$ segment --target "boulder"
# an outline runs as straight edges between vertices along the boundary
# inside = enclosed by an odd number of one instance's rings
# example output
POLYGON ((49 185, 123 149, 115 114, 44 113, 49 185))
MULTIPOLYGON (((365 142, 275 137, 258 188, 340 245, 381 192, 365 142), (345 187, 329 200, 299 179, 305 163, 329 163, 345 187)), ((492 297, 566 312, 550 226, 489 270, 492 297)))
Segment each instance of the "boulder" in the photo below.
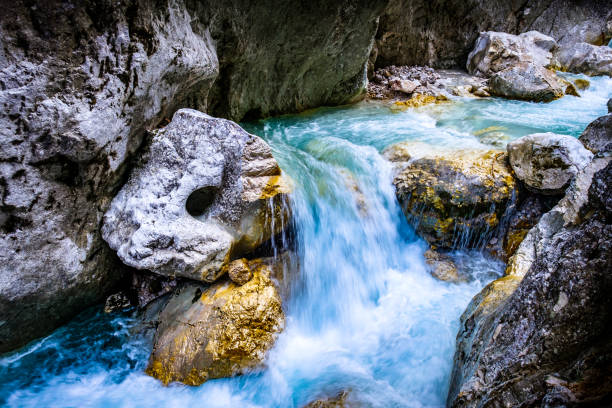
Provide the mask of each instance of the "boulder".
POLYGON ((583 42, 565 45, 556 52, 556 56, 558 67, 562 70, 577 73, 581 73, 592 76, 601 75, 605 75, 612 76, 612 48, 605 46, 598 46, 583 42))
POLYGON ((612 114, 608 114, 597 119, 589 124, 581 135, 578 140, 590 151, 597 156, 608 156, 612 155, 612 114))
POLYGON ((559 98, 565 95, 570 84, 560 78, 552 71, 543 67, 527 62, 520 62, 515 65, 502 71, 493 74, 489 80, 489 90, 492 95, 513 99, 524 100, 538 102, 549 102, 559 98))
POLYGON ((528 189, 538 193, 554 195, 562 193, 577 173, 583 169, 591 160, 593 156, 575 137, 550 133, 540 133, 525 136, 513 141, 507 145, 510 164, 517 178, 523 182, 528 189))
POLYGON ((520 63, 528 63, 538 67, 549 67, 553 61, 553 52, 558 45, 553 38, 535 31, 531 31, 517 35, 500 32, 487 31, 481 33, 475 44, 474 48, 467 58, 467 69, 470 74, 482 76, 487 78, 499 72, 515 66, 520 63))
POLYGON ((573 81, 573 82, 575 86, 578 90, 585 90, 589 88, 590 86, 590 81, 582 78, 578 78, 573 81))
POLYGON ((219 282, 207 287, 197 283, 184 283, 172 296, 158 317, 159 324, 154 340, 154 345, 146 372, 164 383, 179 382, 189 385, 199 385, 210 379, 226 377, 241 374, 260 365, 264 360, 267 352, 273 345, 278 334, 284 328, 284 315, 281 305, 281 298, 271 278, 272 266, 261 260, 255 260, 248 263, 254 277, 240 287, 231 281, 219 282))
POLYGON ((436 251, 430 248, 424 254, 427 267, 432 276, 439 280, 457 283, 466 281, 467 277, 459 275, 458 269, 453 260, 449 255, 436 251))
POLYGON ((148 150, 126 184, 117 195, 104 216, 102 236, 125 264, 135 268, 173 277, 178 276, 208 282, 214 281, 225 271, 229 260, 252 251, 288 225, 288 212, 285 197, 289 189, 268 145, 261 138, 249 134, 232 121, 213 118, 196 110, 182 109, 175 114, 171 123, 154 133, 148 150))
POLYGON ((516 195, 517 185, 506 162, 507 158, 502 151, 458 151, 447 153, 439 153, 411 161, 394 179, 397 197, 405 215, 418 232, 432 245, 444 248, 452 248, 484 245, 495 233, 508 208, 512 206, 516 195))
POLYGON ((594 406, 605 406, 611 392, 612 367, 612 343, 609 328, 612 323, 612 303, 609 294, 612 289, 612 280, 608 272, 612 266, 612 249, 608 238, 612 232, 612 191, 612 165, 609 158, 595 158, 576 178, 565 196, 529 233, 510 262, 506 276, 492 283, 473 299, 461 319, 448 402, 451 407, 477 407, 485 404, 493 406, 572 406, 587 403, 594 406))

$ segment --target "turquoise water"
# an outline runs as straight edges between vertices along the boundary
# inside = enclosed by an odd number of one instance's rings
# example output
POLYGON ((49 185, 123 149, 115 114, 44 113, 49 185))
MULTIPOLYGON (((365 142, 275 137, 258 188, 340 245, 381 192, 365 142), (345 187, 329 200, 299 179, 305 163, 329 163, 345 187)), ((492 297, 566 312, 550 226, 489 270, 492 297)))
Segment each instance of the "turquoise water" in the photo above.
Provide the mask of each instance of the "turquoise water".
POLYGON ((291 298, 286 306, 287 326, 270 353, 264 369, 244 376, 210 381, 199 387, 188 387, 177 384, 166 387, 143 373, 151 346, 148 337, 138 334, 138 318, 129 314, 104 315, 98 306, 86 311, 68 325, 14 353, 0 357, 0 404, 12 407, 148 407, 152 406, 263 407, 299 407, 315 398, 349 389, 351 397, 373 407, 442 407, 445 402, 459 317, 474 294, 503 271, 503 265, 474 252, 455 253, 459 266, 473 278, 469 283, 453 284, 434 280, 425 270, 423 255, 426 246, 406 223, 393 194, 391 166, 380 156, 380 151, 393 142, 408 140, 423 141, 425 148, 483 148, 482 136, 495 132, 496 144, 536 131, 552 131, 578 136, 589 122, 606 112, 605 103, 612 94, 612 79, 594 78, 582 98, 567 97, 547 105, 494 99, 479 100, 458 98, 451 103, 396 113, 383 104, 367 102, 348 107, 318 109, 301 115, 279 117, 244 126, 268 141, 284 171, 294 180, 295 190, 292 199, 301 269, 292 273, 291 298), (479 137, 474 134, 494 126, 479 137))

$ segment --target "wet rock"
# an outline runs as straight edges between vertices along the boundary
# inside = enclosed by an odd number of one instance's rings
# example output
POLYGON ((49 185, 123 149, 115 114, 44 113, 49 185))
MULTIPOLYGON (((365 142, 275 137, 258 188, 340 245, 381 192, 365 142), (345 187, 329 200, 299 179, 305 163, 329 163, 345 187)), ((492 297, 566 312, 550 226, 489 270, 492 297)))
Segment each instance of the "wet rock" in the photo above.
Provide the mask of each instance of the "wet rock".
POLYGON ((597 156, 608 156, 612 155, 612 114, 608 114, 597 119, 589 124, 578 140, 590 151, 597 156))
POLYGON ((302 408, 359 408, 363 406, 363 404, 360 404, 354 401, 350 400, 350 391, 343 391, 335 396, 318 399, 307 404, 302 408))
POLYGON ((556 41, 552 38, 536 31, 532 31, 516 35, 500 32, 489 31, 481 33, 475 44, 473 51, 469 54, 467 62, 467 69, 470 74, 482 76, 488 78, 501 71, 514 67, 520 63, 527 63, 539 67, 549 67, 553 59, 553 52, 557 45, 556 41))
POLYGON ((612 48, 604 45, 598 46, 582 42, 580 43, 569 44, 560 48, 556 55, 558 65, 562 70, 577 73, 582 73, 593 76, 600 75, 605 75, 612 76, 612 48))
POLYGON ((105 302, 104 311, 106 313, 112 313, 121 311, 127 309, 131 307, 131 303, 129 298, 126 293, 121 292, 113 294, 108 297, 105 302))
POLYGON ((507 143, 510 138, 506 132, 508 129, 502 126, 492 126, 479 130, 473 133, 479 139, 481 143, 491 145, 496 147, 501 148, 505 147, 507 143))
POLYGON ((579 79, 575 79, 573 82, 575 86, 578 90, 585 90, 589 88, 590 86, 590 81, 586 80, 587 79, 577 78, 579 79))
POLYGON ((593 156, 575 137, 550 133, 540 133, 526 136, 513 141, 507 145, 510 164, 518 179, 525 183, 526 187, 532 191, 544 194, 559 194, 563 192, 575 175, 589 163, 593 156))
POLYGON ((175 114, 171 123, 154 134, 148 151, 128 181, 115 198, 104 217, 102 235, 124 263, 134 268, 172 277, 179 276, 211 283, 220 276, 231 259, 251 251, 281 231, 288 218, 284 197, 289 190, 267 144, 261 139, 246 132, 233 122, 214 118, 195 110, 182 109, 175 114))
POLYGON ((608 100, 607 105, 608 109, 608 113, 612 113, 612 98, 608 100))
POLYGON ((417 232, 431 244, 443 248, 450 248, 481 245, 489 240, 515 198, 517 186, 506 161, 506 155, 500 151, 459 151, 446 154, 442 153, 421 158, 413 161, 395 177, 394 182, 398 199, 407 218, 414 226, 417 232))
POLYGON ((184 283, 169 301, 159 316, 159 323, 154 341, 154 346, 146 372, 166 384, 173 382, 181 382, 188 385, 199 385, 210 379, 226 377, 241 374, 260 365, 264 361, 267 351, 272 347, 278 334, 284 328, 284 318, 280 296, 271 278, 271 266, 265 262, 257 260, 248 262, 254 276, 241 287, 230 281, 215 283, 209 287, 196 283, 184 283))
POLYGON ((467 281, 467 277, 459 275, 458 269, 451 257, 446 254, 438 252, 430 248, 424 253, 425 261, 431 275, 440 280, 457 283, 458 282, 463 282, 467 281))
POLYGON ((597 158, 579 173, 565 196, 556 207, 542 217, 520 246, 507 270, 507 276, 491 284, 475 297, 462 317, 448 402, 451 407, 479 407, 485 401, 492 406, 534 406, 542 401, 549 406, 563 406, 585 403, 601 405, 610 394, 612 346, 609 328, 612 321, 610 292, 612 281, 608 272, 612 266, 612 253, 608 237, 612 231, 612 204, 610 188, 612 184, 612 165, 609 158, 597 158), (492 302, 488 300, 490 293, 496 294, 492 302))
POLYGON ((556 205, 561 197, 557 196, 545 196, 537 194, 529 193, 517 204, 517 209, 509 218, 505 234, 502 245, 502 251, 498 256, 506 261, 514 254, 528 233, 538 222, 543 214, 547 212, 556 205))
POLYGON ((251 279, 253 275, 248 263, 248 261, 244 258, 232 261, 228 266, 228 275, 231 280, 235 283, 239 285, 243 285, 251 279))
POLYGON ((566 90, 568 86, 567 82, 558 77, 555 73, 547 69, 529 62, 520 62, 515 65, 502 71, 493 74, 489 81, 489 90, 492 95, 513 99, 524 100, 539 102, 548 102, 560 98, 566 94, 566 90))

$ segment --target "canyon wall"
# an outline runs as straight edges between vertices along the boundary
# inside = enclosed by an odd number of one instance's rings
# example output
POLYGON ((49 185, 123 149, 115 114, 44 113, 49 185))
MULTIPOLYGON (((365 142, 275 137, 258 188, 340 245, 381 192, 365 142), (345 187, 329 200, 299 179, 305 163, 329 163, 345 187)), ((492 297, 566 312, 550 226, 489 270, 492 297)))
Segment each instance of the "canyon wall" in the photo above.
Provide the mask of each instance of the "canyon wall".
POLYGON ((0 198, 0 352, 10 350, 48 332, 90 305, 101 300, 121 275, 123 267, 100 237, 100 219, 128 173, 149 130, 164 125, 178 108, 189 107, 236 120, 353 101, 363 95, 366 83, 365 66, 384 1, 294 2, 285 1, 252 3, 244 0, 202 2, 186 0, 90 0, 86 1, 56 0, 42 2, 19 0, 2 2, 0 22, 0 198))
POLYGON ((376 46, 373 53, 376 67, 392 65, 428 65, 438 68, 464 68, 468 55, 481 31, 498 31, 516 34, 532 30, 537 30, 560 41, 581 41, 601 45, 612 36, 612 23, 609 2, 602 0, 510 0, 506 1, 460 0, 435 0, 431 1, 391 0, 381 17, 376 39, 376 46))

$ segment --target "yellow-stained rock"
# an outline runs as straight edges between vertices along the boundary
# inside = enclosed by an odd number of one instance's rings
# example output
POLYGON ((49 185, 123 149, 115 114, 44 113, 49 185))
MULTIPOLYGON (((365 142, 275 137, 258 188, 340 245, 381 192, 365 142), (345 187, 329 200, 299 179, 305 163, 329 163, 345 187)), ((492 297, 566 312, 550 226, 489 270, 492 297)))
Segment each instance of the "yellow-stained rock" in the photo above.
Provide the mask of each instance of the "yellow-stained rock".
POLYGON ((448 101, 448 98, 443 95, 438 95, 436 96, 424 94, 414 94, 410 99, 402 101, 398 101, 391 105, 391 111, 402 111, 406 110, 410 108, 414 108, 441 102, 448 101))
POLYGON ((459 274, 457 267, 453 261, 452 258, 445 254, 440 253, 432 249, 429 249, 424 253, 425 261, 431 275, 440 280, 455 283, 468 281, 466 277, 459 274))
POLYGON ((249 262, 249 267, 253 272, 253 277, 243 285, 239 286, 230 281, 215 283, 208 287, 195 283, 184 284, 171 298, 159 317, 160 322, 154 340, 154 346, 146 372, 166 384, 177 381, 190 385, 198 385, 210 379, 225 377, 240 374, 261 364, 264 360, 267 351, 272 347, 278 334, 284 328, 284 316, 278 291, 271 279, 272 266, 259 260, 249 262))
POLYGON ((575 79, 573 82, 576 88, 580 90, 585 90, 589 88, 590 86, 590 81, 586 80, 587 79, 577 78, 579 79, 575 79))
POLYGON ((514 202, 518 186, 507 163, 507 158, 504 152, 492 150, 488 151, 477 150, 475 151, 457 151, 450 153, 438 153, 413 161, 395 177, 394 182, 398 199, 406 216, 416 229, 430 244, 444 248, 449 248, 483 242, 495 231, 508 206, 514 202))

